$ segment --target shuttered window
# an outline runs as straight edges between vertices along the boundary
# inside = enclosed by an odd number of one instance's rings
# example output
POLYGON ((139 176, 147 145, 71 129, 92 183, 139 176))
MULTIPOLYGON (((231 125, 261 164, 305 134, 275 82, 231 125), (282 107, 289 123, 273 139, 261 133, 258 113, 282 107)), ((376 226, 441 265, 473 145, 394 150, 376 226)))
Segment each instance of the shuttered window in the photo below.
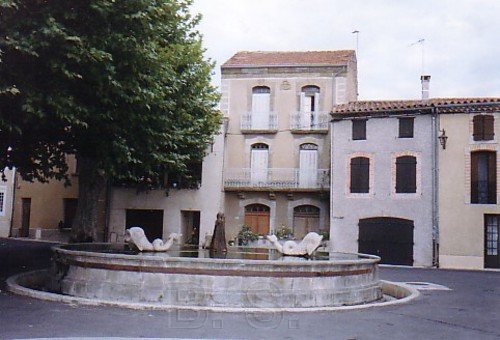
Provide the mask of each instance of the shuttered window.
POLYGON ((473 119, 473 137, 474 141, 490 140, 494 140, 494 117, 491 115, 476 115, 473 119))
POLYGON ((416 157, 410 156, 403 156, 396 159, 396 193, 416 193, 416 166, 417 164, 416 157))
POLYGON ((412 117, 406 117, 404 118, 399 118, 399 138, 413 138, 414 134, 414 118, 412 117))
POLYGON ((363 157, 357 157, 351 159, 350 166, 351 173, 350 184, 350 193, 369 193, 369 158, 363 157))
POLYGON ((482 151, 478 152, 471 153, 471 203, 476 204, 496 204, 497 179, 496 176, 497 169, 496 168, 496 152, 492 151, 482 151))
POLYGON ((357 120, 352 120, 352 139, 355 140, 366 140, 366 119, 355 119, 357 120))

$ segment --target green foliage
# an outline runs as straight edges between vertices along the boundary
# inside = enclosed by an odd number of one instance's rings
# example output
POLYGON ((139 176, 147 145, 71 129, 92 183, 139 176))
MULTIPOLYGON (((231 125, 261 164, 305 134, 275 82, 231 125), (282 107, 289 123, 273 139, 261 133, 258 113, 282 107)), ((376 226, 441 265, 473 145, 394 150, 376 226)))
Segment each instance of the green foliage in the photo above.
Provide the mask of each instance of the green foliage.
POLYGON ((276 232, 276 237, 277 235, 278 239, 288 239, 293 238, 293 230, 290 228, 284 225, 282 225, 276 232))
POLYGON ((320 230, 319 235, 323 236, 323 240, 329 240, 329 232, 327 231, 321 231, 320 230))
POLYGON ((71 1, 62 0, 44 1, 0 0, 0 168, 16 166, 24 179, 45 181, 50 178, 67 179, 66 154, 74 154, 82 158, 91 159, 97 169, 109 179, 150 185, 161 184, 165 173, 176 173, 189 178, 189 165, 202 159, 220 124, 220 113, 215 109, 219 96, 210 84, 211 61, 204 60, 200 34, 194 29, 200 19, 189 14, 190 0, 105 0, 71 1))
POLYGON ((243 225, 241 230, 240 230, 238 234, 238 239, 244 244, 242 245, 247 245, 249 242, 258 240, 258 234, 254 233, 251 229, 251 227, 247 225, 243 225))

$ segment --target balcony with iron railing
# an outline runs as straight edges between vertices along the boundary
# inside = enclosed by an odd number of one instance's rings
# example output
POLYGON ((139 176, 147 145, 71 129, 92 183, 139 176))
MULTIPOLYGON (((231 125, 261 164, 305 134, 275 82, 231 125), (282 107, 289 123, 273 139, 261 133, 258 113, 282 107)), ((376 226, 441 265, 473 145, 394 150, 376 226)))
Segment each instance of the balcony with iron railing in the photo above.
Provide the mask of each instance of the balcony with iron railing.
POLYGON ((316 112, 295 112, 291 114, 290 119, 290 128, 293 133, 327 133, 330 119, 329 113, 324 111, 320 111, 316 112))
POLYGON ((226 191, 264 191, 268 190, 279 191, 329 191, 330 171, 327 169, 319 169, 315 170, 291 168, 276 168, 262 169, 240 168, 230 168, 224 170, 224 187, 226 191))
POLYGON ((273 112, 269 112, 268 114, 247 112, 241 116, 241 129, 242 133, 276 133, 278 129, 278 121, 277 114, 273 112))

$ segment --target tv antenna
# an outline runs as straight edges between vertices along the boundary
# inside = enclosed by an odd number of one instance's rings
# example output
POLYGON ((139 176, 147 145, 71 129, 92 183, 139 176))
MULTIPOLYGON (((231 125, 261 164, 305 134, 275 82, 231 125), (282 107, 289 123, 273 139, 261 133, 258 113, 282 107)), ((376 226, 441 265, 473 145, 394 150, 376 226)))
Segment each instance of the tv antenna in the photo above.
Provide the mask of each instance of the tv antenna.
POLYGON ((425 40, 426 39, 422 38, 417 41, 409 45, 411 47, 416 45, 420 45, 421 49, 421 74, 424 75, 425 73, 425 40))

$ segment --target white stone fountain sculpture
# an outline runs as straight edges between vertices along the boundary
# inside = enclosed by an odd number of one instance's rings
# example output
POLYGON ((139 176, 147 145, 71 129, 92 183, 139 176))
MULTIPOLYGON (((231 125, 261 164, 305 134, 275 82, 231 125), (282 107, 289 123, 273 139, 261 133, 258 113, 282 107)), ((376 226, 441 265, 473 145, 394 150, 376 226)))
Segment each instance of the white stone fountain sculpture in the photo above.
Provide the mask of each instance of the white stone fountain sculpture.
POLYGON ((316 249, 320 246, 323 236, 320 235, 314 232, 309 232, 303 239, 300 243, 293 241, 287 241, 282 245, 278 240, 276 235, 268 235, 267 238, 274 246, 277 251, 285 255, 298 256, 312 255, 316 249))
POLYGON ((180 242, 181 234, 175 233, 171 233, 165 243, 162 239, 156 239, 151 243, 146 237, 143 229, 139 227, 132 227, 126 230, 125 235, 124 241, 129 244, 130 247, 136 248, 140 251, 150 251, 161 252, 166 251, 171 248, 174 242, 180 242))

